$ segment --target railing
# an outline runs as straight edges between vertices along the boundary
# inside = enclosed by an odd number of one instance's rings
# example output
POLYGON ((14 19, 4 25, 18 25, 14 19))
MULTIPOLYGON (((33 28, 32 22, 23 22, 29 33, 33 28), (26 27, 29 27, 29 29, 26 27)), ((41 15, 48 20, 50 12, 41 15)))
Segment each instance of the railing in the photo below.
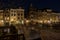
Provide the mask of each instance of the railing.
POLYGON ((25 40, 24 35, 23 34, 17 35, 19 34, 10 34, 8 35, 4 35, 0 36, 0 40, 25 40))

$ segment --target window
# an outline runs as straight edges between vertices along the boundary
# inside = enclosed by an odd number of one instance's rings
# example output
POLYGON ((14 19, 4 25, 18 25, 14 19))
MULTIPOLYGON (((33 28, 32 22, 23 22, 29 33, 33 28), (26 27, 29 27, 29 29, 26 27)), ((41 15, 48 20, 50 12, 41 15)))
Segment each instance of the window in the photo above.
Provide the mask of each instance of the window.
POLYGON ((20 17, 17 18, 20 19, 20 17))
POLYGON ((16 16, 16 14, 11 14, 11 16, 16 16))
POLYGON ((17 15, 20 16, 20 14, 17 15))
POLYGON ((5 16, 6 16, 6 15, 5 14, 5 16))
POLYGON ((10 15, 13 16, 13 14, 10 15))
POLYGON ((25 18, 21 17, 22 20, 25 18))
POLYGON ((6 15, 9 17, 11 15, 6 15))
POLYGON ((13 10, 10 11, 13 12, 13 10))
POLYGON ((13 15, 16 16, 16 14, 13 15))
POLYGON ((20 15, 23 16, 23 14, 20 15))

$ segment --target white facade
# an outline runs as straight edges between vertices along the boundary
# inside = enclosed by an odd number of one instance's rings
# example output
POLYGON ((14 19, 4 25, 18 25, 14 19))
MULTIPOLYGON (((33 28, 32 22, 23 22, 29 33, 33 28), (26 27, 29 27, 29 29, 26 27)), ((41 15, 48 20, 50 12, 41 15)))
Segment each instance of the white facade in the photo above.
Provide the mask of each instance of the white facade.
POLYGON ((0 26, 3 26, 4 25, 3 14, 3 10, 0 10, 0 26))
POLYGON ((21 20, 23 23, 24 17, 24 9, 10 9, 10 22, 16 23, 20 23, 21 20))

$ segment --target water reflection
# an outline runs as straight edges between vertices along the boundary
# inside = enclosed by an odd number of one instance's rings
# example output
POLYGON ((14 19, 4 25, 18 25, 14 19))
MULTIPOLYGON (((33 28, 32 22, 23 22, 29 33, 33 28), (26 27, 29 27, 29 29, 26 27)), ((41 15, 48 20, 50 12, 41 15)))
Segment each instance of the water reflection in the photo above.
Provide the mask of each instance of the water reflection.
POLYGON ((15 26, 11 25, 12 26, 6 26, 0 27, 0 40, 25 40, 24 35, 25 34, 18 34, 16 29, 15 26))

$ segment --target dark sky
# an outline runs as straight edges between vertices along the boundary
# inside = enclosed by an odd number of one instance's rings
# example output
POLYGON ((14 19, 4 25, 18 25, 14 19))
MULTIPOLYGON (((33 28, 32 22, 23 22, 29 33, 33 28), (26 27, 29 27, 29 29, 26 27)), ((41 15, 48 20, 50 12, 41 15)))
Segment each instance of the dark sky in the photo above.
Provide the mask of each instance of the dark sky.
POLYGON ((23 7, 24 5, 24 7, 27 11, 27 7, 28 8, 30 3, 32 3, 34 7, 39 8, 50 8, 57 11, 60 11, 60 1, 58 0, 0 0, 0 8, 16 8, 22 5, 23 7))

